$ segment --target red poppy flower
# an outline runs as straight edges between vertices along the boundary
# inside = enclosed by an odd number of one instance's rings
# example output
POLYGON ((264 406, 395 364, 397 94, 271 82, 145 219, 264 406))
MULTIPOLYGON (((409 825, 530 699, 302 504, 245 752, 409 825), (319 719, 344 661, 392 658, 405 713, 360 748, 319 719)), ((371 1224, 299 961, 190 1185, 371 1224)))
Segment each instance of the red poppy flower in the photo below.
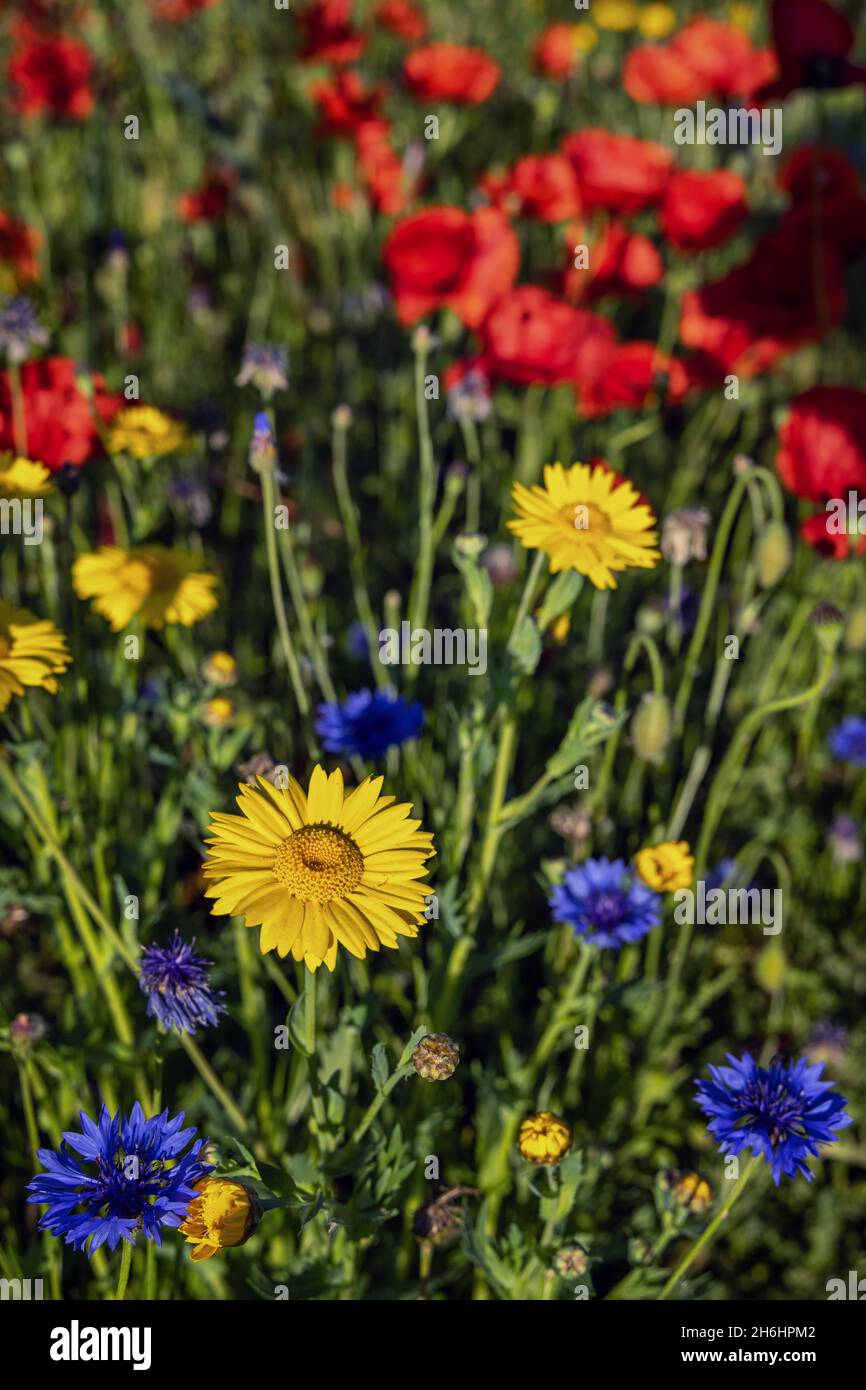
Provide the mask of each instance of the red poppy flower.
POLYGON ((44 113, 79 121, 87 118, 95 104, 91 86, 92 64, 90 52, 84 44, 72 39, 41 37, 22 27, 18 33, 19 47, 14 50, 9 60, 7 74, 13 92, 12 101, 14 108, 22 114, 30 116, 44 113))
POLYGON ((682 364, 675 359, 659 351, 654 343, 638 341, 618 346, 607 364, 603 373, 594 381, 583 384, 579 392, 579 403, 583 415, 588 418, 604 416, 617 409, 640 409, 646 406, 652 397, 663 390, 668 403, 675 403, 682 399, 688 387, 688 379, 682 364))
MULTIPOLYGON (((25 362, 20 368, 27 455, 55 472, 68 462, 79 466, 101 453, 101 444, 94 422, 94 412, 106 423, 124 403, 121 397, 107 395, 101 375, 95 375, 91 378, 94 391, 92 404, 78 388, 75 378, 75 366, 71 359, 57 357, 25 362)), ((0 372, 0 451, 17 449, 9 374, 0 372)))
POLYGON ((533 65, 536 71, 545 76, 561 80, 567 78, 575 69, 579 57, 574 40, 575 25, 565 23, 554 23, 544 30, 533 45, 533 65))
POLYGON ((204 10, 213 7, 220 0, 150 0, 151 11, 156 19, 171 22, 181 22, 204 10))
POLYGON ((497 86, 501 73, 498 64, 480 49, 447 43, 436 43, 415 50, 407 56, 402 69, 411 93, 419 100, 446 100, 465 105, 474 105, 485 101, 497 86))
POLYGON ((364 122, 358 129, 355 136, 355 146, 359 165, 374 208, 385 215, 392 216, 404 210, 414 191, 413 183, 403 163, 391 146, 389 135, 390 128, 385 121, 364 122))
POLYGON ((850 489, 866 494, 866 393, 851 387, 813 387, 794 400, 788 417, 779 432, 779 450, 776 460, 777 469, 785 486, 802 498, 822 503, 831 498, 846 498, 850 489))
POLYGON ((722 245, 735 233, 747 215, 746 186, 740 175, 727 171, 709 172, 677 172, 671 176, 666 189, 661 211, 661 222, 664 235, 670 244, 680 251, 689 252, 704 250, 722 245))
POLYGON ((494 208, 482 208, 471 214, 453 206, 428 208, 400 222, 388 236, 383 249, 383 259, 390 273, 399 321, 409 325, 438 307, 449 307, 469 328, 478 326, 496 299, 511 287, 519 267, 519 242, 502 213, 494 208))
POLYGON ((813 242, 802 235, 780 230, 759 240, 746 262, 731 271, 720 280, 684 295, 679 333, 682 343, 702 351, 720 370, 751 376, 769 369, 782 357, 806 343, 817 340, 828 327, 842 319, 845 307, 845 290, 839 256, 831 245, 823 243, 813 258, 813 242))
POLYGON ((849 55, 854 45, 855 31, 848 19, 825 0, 773 0, 772 17, 773 37, 779 60, 780 71, 777 79, 768 82, 758 93, 758 99, 764 102, 782 99, 798 88, 837 88, 855 84, 866 84, 866 69, 849 62, 849 55))
POLYGON ((629 54, 624 67, 623 84, 626 91, 638 102, 674 105, 690 105, 698 98, 714 94, 724 97, 738 95, 749 97, 776 73, 776 61, 772 50, 754 50, 746 34, 734 26, 700 16, 690 23, 668 45, 649 45, 636 48, 629 54))
POLYGON ((381 85, 368 89, 355 71, 337 71, 332 81, 316 83, 310 93, 321 117, 316 132, 321 136, 353 136, 364 123, 378 119, 384 90, 381 85))
MULTIPOLYGON (((0 265, 11 268, 16 286, 31 282, 38 278, 39 267, 36 253, 41 241, 39 233, 28 228, 26 224, 11 214, 0 211, 0 265)), ((4 277, 0 274, 0 285, 4 277)))
POLYGON ((587 311, 577 310, 546 292, 533 286, 522 286, 503 296, 491 310, 480 330, 484 364, 490 376, 523 385, 537 384, 556 385, 568 382, 592 382, 602 373, 615 348, 616 333, 608 321, 587 311))
POLYGON ((413 42, 425 36, 428 27, 426 19, 408 0, 381 0, 374 11, 374 18, 376 23, 396 36, 409 42, 413 42))
POLYGON ((801 146, 780 171, 778 182, 791 196, 794 205, 782 222, 782 228, 829 241, 845 261, 857 258, 866 250, 866 199, 860 190, 857 171, 844 155, 828 147, 801 146))
POLYGON ((517 213, 549 223, 561 222, 579 213, 581 206, 579 188, 573 166, 562 154, 527 155, 518 160, 506 177, 489 186, 499 204, 513 207, 517 213))
POLYGON ((339 66, 355 62, 367 47, 367 37, 355 29, 350 22, 352 0, 314 0, 313 4, 298 14, 297 22, 304 39, 299 55, 302 62, 322 62, 339 66))
MULTIPOLYGON (((802 538, 814 549, 824 556, 839 561, 845 561, 852 556, 852 537, 848 533, 829 527, 830 515, 825 509, 804 520, 800 529, 802 538)), ((854 551, 858 557, 866 554, 866 535, 858 538, 854 551)))
POLYGON ((177 201, 177 213, 183 221, 188 223, 203 222, 213 222, 224 216, 228 208, 232 192, 237 181, 237 172, 227 167, 212 171, 199 187, 180 196, 177 201))
POLYGON ((703 94, 714 94, 724 97, 736 95, 749 97, 776 73, 776 61, 771 49, 755 50, 746 34, 735 26, 699 16, 686 26, 670 43, 670 49, 675 56, 683 61, 704 84, 703 94))
POLYGON ((602 129, 588 128, 566 138, 562 145, 563 152, 571 161, 576 171, 584 206, 588 208, 603 207, 624 214, 635 213, 658 202, 663 194, 673 163, 673 155, 659 144, 627 135, 615 134, 602 129))
POLYGON ((622 82, 625 90, 636 102, 677 106, 690 105, 707 92, 705 82, 691 67, 682 56, 676 54, 667 45, 642 45, 631 50, 624 64, 622 82))
POLYGON ((565 297, 573 302, 598 300, 611 295, 623 297, 639 296, 663 279, 664 268, 661 256, 650 238, 642 234, 631 232, 622 222, 612 221, 607 225, 598 241, 589 248, 589 268, 579 269, 574 266, 574 247, 584 244, 584 231, 578 224, 568 230, 568 246, 571 264, 564 277, 563 290, 565 297))

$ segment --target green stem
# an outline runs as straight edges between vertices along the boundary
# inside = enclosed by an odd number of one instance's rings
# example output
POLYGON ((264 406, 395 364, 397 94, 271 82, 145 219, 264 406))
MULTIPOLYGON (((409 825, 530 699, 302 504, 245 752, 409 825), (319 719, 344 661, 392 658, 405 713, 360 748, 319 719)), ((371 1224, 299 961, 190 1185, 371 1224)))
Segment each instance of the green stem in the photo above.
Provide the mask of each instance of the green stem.
POLYGON ((335 413, 332 438, 333 480, 342 522, 349 550, 350 577, 356 609, 367 640, 370 662, 377 685, 380 689, 389 690, 389 681, 378 655, 378 641, 379 625, 375 617, 365 578, 365 557, 360 535, 357 510, 349 486, 347 474, 347 443, 348 421, 335 413))
POLYGON ((134 1244, 124 1238, 121 1242, 122 1253, 119 1273, 115 1297, 115 1301, 122 1301, 125 1297, 129 1278, 134 1244))
POLYGON ((274 524, 274 511, 277 497, 276 482, 273 472, 261 472, 264 530, 272 601, 283 653, 299 709, 305 721, 309 713, 309 702, 303 683, 287 620, 280 578, 276 536, 274 524))
POLYGON ((741 1195, 761 1160, 759 1156, 753 1156, 747 1167, 740 1175, 727 1198, 713 1219, 685 1254, 660 1292, 657 1301, 666 1301, 697 1257, 713 1238, 741 1195))
MULTIPOLYGON (((418 557, 409 598, 409 618, 412 629, 423 628, 426 623, 435 556, 434 539, 434 509, 436 486, 436 468, 424 386, 427 360, 427 347, 423 342, 415 348, 415 390, 419 445, 419 528, 418 557)), ((417 678, 419 666, 412 664, 407 669, 407 683, 417 678)))

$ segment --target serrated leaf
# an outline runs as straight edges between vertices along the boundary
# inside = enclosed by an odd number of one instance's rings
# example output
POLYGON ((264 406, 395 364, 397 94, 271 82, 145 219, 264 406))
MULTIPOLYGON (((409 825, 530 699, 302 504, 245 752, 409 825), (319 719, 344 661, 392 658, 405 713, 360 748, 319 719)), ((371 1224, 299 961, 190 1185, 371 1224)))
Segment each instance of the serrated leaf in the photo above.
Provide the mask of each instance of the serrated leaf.
POLYGON ((382 1043, 377 1043, 373 1049, 371 1057, 371 1074, 377 1091, 382 1091, 389 1077, 390 1071, 386 1049, 382 1043))
POLYGON ((542 633, 548 626, 571 607, 580 593, 583 585, 583 576, 575 570, 561 572, 549 587, 537 616, 538 626, 542 633))
POLYGON ((542 645, 541 634, 534 618, 528 617, 523 620, 522 625, 509 641, 508 650, 518 668, 525 674, 531 674, 536 668, 541 655, 542 645))

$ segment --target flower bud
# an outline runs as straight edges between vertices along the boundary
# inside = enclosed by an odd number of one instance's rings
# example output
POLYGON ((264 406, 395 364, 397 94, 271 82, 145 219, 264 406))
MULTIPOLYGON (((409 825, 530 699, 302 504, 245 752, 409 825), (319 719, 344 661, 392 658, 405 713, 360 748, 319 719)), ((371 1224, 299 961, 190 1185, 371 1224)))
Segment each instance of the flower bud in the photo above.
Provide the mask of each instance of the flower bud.
POLYGON ((710 1184, 697 1173, 689 1172, 678 1176, 673 1187, 674 1196, 679 1204, 694 1214, 704 1214, 712 1204, 713 1194, 710 1184))
POLYGON ((459 1048, 447 1034, 440 1033, 426 1035, 419 1043, 412 1054, 412 1062, 416 1073, 424 1079, 433 1082, 448 1079, 455 1071, 459 1063, 459 1048))
POLYGON ((757 542, 755 555, 760 586, 765 589, 775 586, 789 569, 792 557, 792 547, 789 531, 782 520, 772 520, 765 526, 757 542))
POLYGON ((551 1112, 540 1112, 525 1118, 520 1127, 518 1142, 519 1151, 522 1157, 531 1163, 550 1165, 559 1163, 566 1155, 571 1147, 572 1135, 570 1128, 563 1120, 551 1112))
POLYGON ((197 1262, 211 1258, 222 1250, 244 1244, 254 1232, 261 1218, 262 1210, 254 1194, 241 1182, 208 1176, 196 1184, 197 1196, 190 1202, 185 1220, 179 1229, 189 1243, 195 1247, 191 1253, 192 1260, 197 1262))
POLYGON ((672 719, 669 704, 665 696, 655 693, 648 693, 643 696, 632 720, 630 729, 631 739, 635 754, 640 761, 656 765, 663 760, 671 734, 672 719))
POLYGON ((771 940, 762 950, 755 963, 754 971, 757 982, 768 994, 776 994, 784 985, 786 969, 786 958, 784 950, 778 940, 771 940))
POLYGON ((835 651, 842 637, 844 620, 842 613, 833 605, 829 603, 820 603, 810 613, 810 620, 815 630, 816 638, 824 650, 831 653, 835 651))
POLYGON ((564 1279, 579 1278, 585 1274, 589 1266, 588 1256, 579 1246, 561 1248, 554 1257, 553 1264, 554 1271, 564 1279))

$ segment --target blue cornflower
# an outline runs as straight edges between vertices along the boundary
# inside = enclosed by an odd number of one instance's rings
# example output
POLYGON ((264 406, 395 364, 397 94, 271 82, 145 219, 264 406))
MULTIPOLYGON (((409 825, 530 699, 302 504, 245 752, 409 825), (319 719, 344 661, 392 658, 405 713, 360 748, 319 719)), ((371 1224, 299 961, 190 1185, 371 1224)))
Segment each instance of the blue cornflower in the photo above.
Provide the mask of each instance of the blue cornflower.
POLYGON ((846 717, 830 734, 829 744, 831 752, 835 757, 861 767, 866 767, 866 718, 857 715, 846 717))
POLYGON ((211 962, 195 955, 195 941, 184 942, 176 931, 167 947, 151 946, 144 948, 141 958, 140 988, 148 997, 147 1013, 158 1020, 166 1029, 173 1028, 194 1035, 198 1026, 215 1026, 220 1014, 227 1010, 219 1001, 223 992, 215 992, 210 985, 207 970, 211 962))
POLYGON ((376 759, 390 747, 417 737, 425 718, 421 706, 384 692, 365 689, 349 695, 343 704, 323 704, 318 707, 316 727, 326 751, 346 756, 357 755, 364 759, 376 759))
POLYGON ((799 1172, 810 1182, 814 1176, 804 1161, 807 1155, 818 1156, 820 1144, 835 1142, 835 1132, 851 1124, 846 1098, 832 1091, 832 1083, 820 1080, 824 1062, 811 1065, 805 1057, 791 1063, 776 1058, 767 1070, 759 1065, 749 1053, 738 1059, 728 1054, 729 1067, 709 1067, 712 1081, 697 1081, 698 1105, 710 1119, 708 1127, 723 1154, 739 1155, 745 1148, 766 1158, 776 1186, 783 1174, 794 1178, 799 1172))
POLYGON ((576 936, 593 945, 618 949, 625 944, 638 941, 661 921, 661 900, 658 894, 633 876, 622 859, 611 861, 603 857, 588 860, 568 872, 562 884, 555 889, 549 901, 555 920, 571 924, 576 936))
POLYGON ((86 1113, 80 1113, 81 1131, 64 1132, 59 1154, 43 1148, 36 1154, 46 1171, 38 1173, 28 1186, 28 1201, 47 1206, 38 1225, 80 1251, 90 1239, 89 1254, 106 1243, 113 1252, 121 1238, 134 1245, 138 1230, 161 1246, 160 1228, 178 1227, 185 1218, 189 1204, 197 1196, 195 1186, 213 1167, 198 1158, 207 1140, 199 1139, 183 1154, 196 1132, 194 1128, 183 1129, 184 1112, 170 1119, 168 1110, 147 1120, 137 1101, 128 1117, 119 1113, 112 1118, 103 1104, 96 1124, 86 1113))

